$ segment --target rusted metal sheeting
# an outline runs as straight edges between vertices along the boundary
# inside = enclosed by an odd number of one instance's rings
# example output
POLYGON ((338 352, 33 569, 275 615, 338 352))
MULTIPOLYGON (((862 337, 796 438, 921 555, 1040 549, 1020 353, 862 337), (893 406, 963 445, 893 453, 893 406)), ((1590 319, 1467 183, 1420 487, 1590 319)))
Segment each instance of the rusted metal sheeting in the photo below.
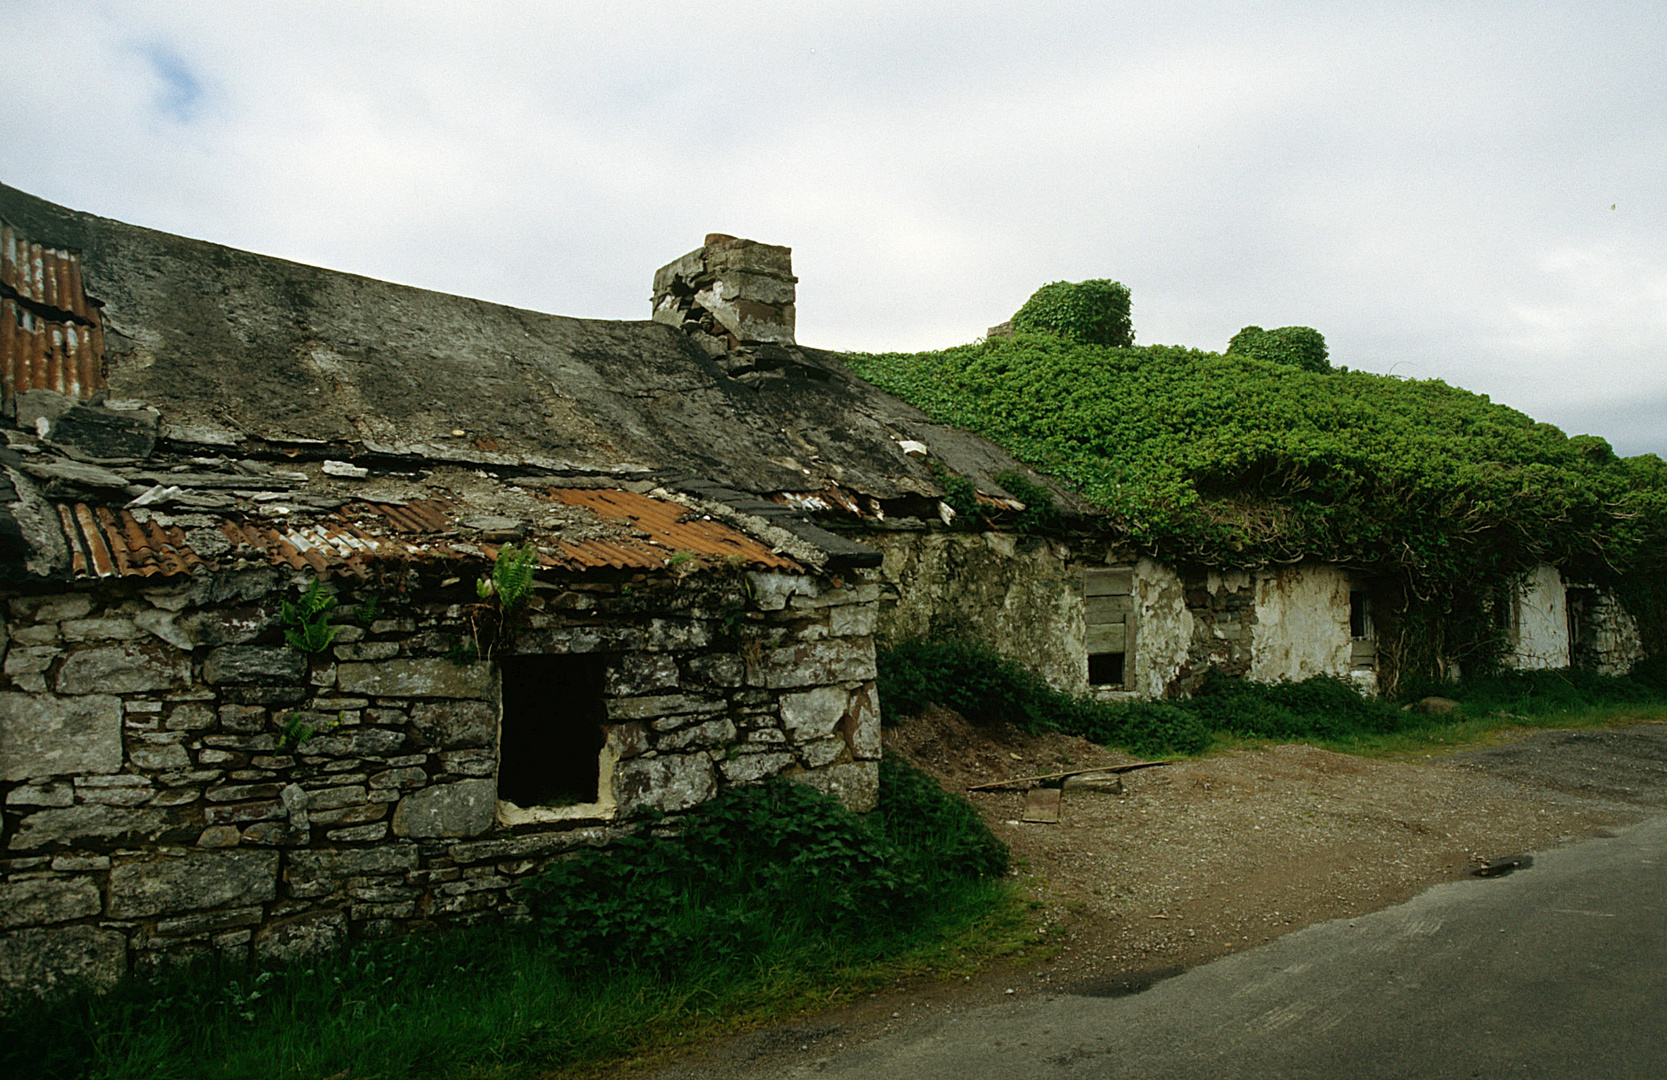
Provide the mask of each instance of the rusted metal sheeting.
POLYGON ((341 509, 340 516, 346 520, 362 520, 368 516, 381 518, 399 533, 438 533, 455 529, 454 516, 466 509, 450 499, 433 498, 419 500, 409 500, 403 503, 356 503, 341 509))
POLYGON ((0 300, 0 383, 7 398, 18 392, 34 389, 46 389, 84 399, 105 388, 102 331, 97 324, 86 325, 42 317, 10 299, 0 300))
POLYGON ((320 522, 298 528, 279 529, 262 523, 227 521, 222 523, 221 530, 232 543, 249 546, 264 552, 270 561, 287 565, 295 569, 311 569, 320 574, 333 570, 363 576, 368 572, 367 563, 373 558, 414 558, 425 554, 396 540, 376 537, 353 527, 320 522))
POLYGON ((79 577, 134 577, 171 576, 189 572, 204 561, 189 547, 182 529, 175 526, 165 528, 150 522, 141 523, 129 512, 77 503, 73 505, 59 504, 57 508, 70 553, 73 575, 79 577))
MULTIPOLYGON (((245 555, 298 570, 366 576, 373 562, 384 560, 407 562, 496 558, 499 545, 470 543, 456 536, 452 515, 466 508, 442 497, 396 504, 356 503, 340 508, 335 518, 296 525, 222 518, 218 530, 245 555)), ((664 568, 676 553, 741 558, 745 565, 799 571, 799 566, 724 524, 708 520, 682 521, 686 508, 625 491, 563 491, 567 505, 588 507, 618 529, 608 536, 569 542, 556 536, 533 538, 542 567, 583 571, 603 568, 653 570, 664 568)), ((130 511, 78 504, 57 506, 76 577, 129 577, 186 574, 207 561, 191 548, 181 528, 139 521, 130 511)))
MULTIPOLYGON (((718 521, 692 516, 688 507, 623 490, 552 488, 547 491, 551 498, 566 505, 588 508, 604 518, 630 524, 647 539, 672 551, 722 558, 739 558, 746 565, 801 572, 802 568, 792 560, 776 553, 761 543, 718 521)), ((582 543, 579 548, 595 547, 582 543)))
POLYGON ((96 307, 88 302, 84 290, 78 256, 69 252, 50 248, 28 241, 9 225, 0 222, 0 284, 8 287, 24 299, 43 306, 70 313, 81 320, 96 321, 96 307))

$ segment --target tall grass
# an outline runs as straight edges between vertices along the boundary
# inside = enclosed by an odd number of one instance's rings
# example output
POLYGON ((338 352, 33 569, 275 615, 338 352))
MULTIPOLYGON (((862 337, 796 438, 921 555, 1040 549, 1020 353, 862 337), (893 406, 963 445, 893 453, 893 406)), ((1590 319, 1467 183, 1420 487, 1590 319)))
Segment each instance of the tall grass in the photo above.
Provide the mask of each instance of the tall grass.
POLYGON ((558 864, 526 894, 534 916, 528 924, 369 942, 312 962, 257 972, 210 964, 127 983, 108 993, 21 1004, 0 1020, 0 1075, 11 1077, 190 1080, 293 1077, 521 1077, 628 1055, 752 1014, 813 1003, 894 970, 899 961, 949 949, 1011 907, 1002 881, 1007 854, 969 808, 905 765, 882 764, 882 810, 861 819, 804 786, 784 781, 740 789, 685 818, 676 831, 647 829, 618 850, 590 851, 558 864))

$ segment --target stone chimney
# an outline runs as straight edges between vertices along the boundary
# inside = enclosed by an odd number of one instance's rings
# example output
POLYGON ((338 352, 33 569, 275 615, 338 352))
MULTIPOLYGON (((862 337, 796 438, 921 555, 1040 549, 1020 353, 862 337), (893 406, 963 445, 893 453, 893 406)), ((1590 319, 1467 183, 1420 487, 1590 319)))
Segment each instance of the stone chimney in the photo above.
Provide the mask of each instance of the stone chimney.
POLYGON ((796 279, 791 273, 791 249, 720 234, 708 234, 702 247, 659 269, 654 276, 653 320, 682 328, 713 355, 741 346, 760 344, 794 345, 796 279))

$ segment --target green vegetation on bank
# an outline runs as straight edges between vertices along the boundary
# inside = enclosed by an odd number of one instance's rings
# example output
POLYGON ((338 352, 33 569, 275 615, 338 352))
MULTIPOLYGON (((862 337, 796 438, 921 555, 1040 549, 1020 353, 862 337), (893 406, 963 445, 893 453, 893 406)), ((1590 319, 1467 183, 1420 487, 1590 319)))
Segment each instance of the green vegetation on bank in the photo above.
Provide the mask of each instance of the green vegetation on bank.
POLYGON ((1306 557, 1403 571, 1412 581, 1444 583, 1549 562, 1601 578, 1667 552, 1667 463, 1652 455, 1621 459, 1598 437, 1566 437, 1555 428, 1437 380, 1409 380, 1348 370, 1314 372, 1251 356, 1167 346, 1120 348, 1081 344, 1053 335, 1025 334, 935 352, 849 355, 854 371, 944 422, 989 436, 1036 469, 1066 481, 1115 518, 1132 540, 1167 558, 1244 566, 1306 557))
POLYGON ((1027 464, 1068 484, 1108 515, 1108 529, 1167 562, 1250 567, 1315 558, 1377 572, 1402 594, 1404 667, 1390 678, 1434 672, 1438 655, 1483 671, 1498 657, 1501 644, 1492 597, 1536 563, 1557 564, 1570 579, 1625 586, 1628 608, 1650 629, 1667 621, 1667 464, 1654 454, 1621 459, 1601 437, 1574 436, 1440 380, 1412 380, 1330 367, 1323 336, 1308 327, 1241 330, 1225 353, 1165 345, 1111 345, 1081 327, 1127 317, 1127 291, 1099 298, 1099 282, 1049 284, 1026 304, 1056 313, 1050 320, 1015 317, 1016 335, 932 352, 847 355, 854 372, 944 422, 990 437, 1027 464))
POLYGON ((935 640, 910 639, 879 651, 881 714, 889 720, 917 713, 933 703, 955 710, 976 724, 1011 723, 1030 732, 1059 731, 1146 757, 1201 753, 1214 742, 1252 740, 1308 741, 1336 749, 1410 748, 1420 742, 1447 743, 1456 729, 1471 737, 1500 727, 1581 724, 1588 717, 1615 718, 1618 710, 1660 716, 1667 712, 1667 657, 1641 662, 1629 678, 1573 670, 1508 672, 1457 682, 1426 682, 1414 687, 1408 701, 1439 695, 1457 703, 1453 711, 1439 716, 1405 708, 1401 703, 1362 695, 1349 680, 1328 676, 1272 684, 1212 675, 1192 698, 1163 701, 1103 702, 1056 692, 1032 671, 978 643, 957 639, 935 640))
POLYGON ((882 809, 861 818, 804 785, 781 780, 735 789, 673 823, 650 824, 615 848, 582 851, 555 864, 525 891, 531 918, 524 924, 361 944, 315 961, 258 972, 206 967, 129 982, 110 993, 20 1004, 0 1020, 0 1076, 201 1080, 282 1077, 527 1077, 629 1055, 738 1022, 826 1003, 915 965, 954 965, 961 948, 993 947, 1024 934, 1004 883, 1007 853, 968 805, 905 765, 886 760, 882 767, 882 809))

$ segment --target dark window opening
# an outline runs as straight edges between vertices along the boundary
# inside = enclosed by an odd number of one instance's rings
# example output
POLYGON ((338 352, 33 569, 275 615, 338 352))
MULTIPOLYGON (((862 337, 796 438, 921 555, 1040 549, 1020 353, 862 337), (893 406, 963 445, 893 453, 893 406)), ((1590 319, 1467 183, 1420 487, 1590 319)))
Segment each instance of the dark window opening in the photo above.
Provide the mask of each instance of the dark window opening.
POLYGON ((1124 681, 1124 672, 1125 652, 1089 654, 1088 658, 1089 684, 1095 686, 1121 686, 1124 681))
POLYGON ((1350 611, 1350 633, 1352 638, 1363 639, 1372 637, 1370 595, 1362 590, 1351 590, 1349 595, 1350 611))
POLYGON ((602 658, 591 655, 513 656, 502 661, 502 716, 498 797, 522 807, 575 805, 598 802, 599 754, 605 742, 602 658))

